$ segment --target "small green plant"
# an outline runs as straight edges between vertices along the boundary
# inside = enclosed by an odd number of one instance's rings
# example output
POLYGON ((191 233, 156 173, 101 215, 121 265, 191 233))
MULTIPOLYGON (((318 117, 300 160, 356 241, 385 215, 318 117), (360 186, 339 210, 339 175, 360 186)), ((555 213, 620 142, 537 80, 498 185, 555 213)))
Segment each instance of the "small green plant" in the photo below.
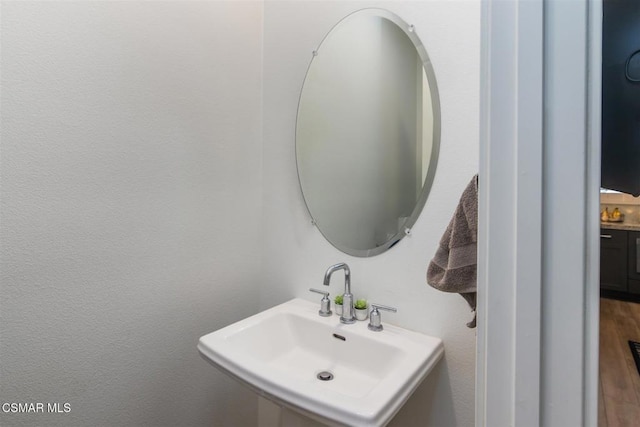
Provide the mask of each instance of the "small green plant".
POLYGON ((336 295, 334 301, 336 305, 342 305, 343 303, 343 296, 341 295, 336 295))
POLYGON ((368 307, 367 300, 365 299, 358 299, 355 303, 355 308, 358 309, 365 309, 368 307))

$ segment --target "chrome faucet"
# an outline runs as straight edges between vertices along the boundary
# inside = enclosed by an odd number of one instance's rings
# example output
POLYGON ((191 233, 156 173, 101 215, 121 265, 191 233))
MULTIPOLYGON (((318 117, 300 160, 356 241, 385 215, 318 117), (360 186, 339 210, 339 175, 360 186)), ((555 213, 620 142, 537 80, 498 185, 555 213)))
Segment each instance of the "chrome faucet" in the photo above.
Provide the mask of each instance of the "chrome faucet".
POLYGON ((338 263, 328 268, 324 277, 324 285, 329 287, 331 275, 338 270, 344 270, 345 280, 345 290, 343 296, 343 310, 340 319, 341 323, 350 324, 355 322, 355 313, 353 305, 353 295, 351 294, 350 273, 350 269, 346 263, 338 263))

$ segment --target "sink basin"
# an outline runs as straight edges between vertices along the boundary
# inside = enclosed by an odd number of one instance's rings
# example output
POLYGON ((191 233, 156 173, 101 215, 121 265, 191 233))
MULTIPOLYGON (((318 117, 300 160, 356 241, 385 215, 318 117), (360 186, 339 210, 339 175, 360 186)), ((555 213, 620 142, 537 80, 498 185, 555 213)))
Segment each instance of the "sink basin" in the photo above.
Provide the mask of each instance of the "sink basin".
POLYGON ((377 332, 368 330, 366 321, 348 325, 341 324, 338 316, 322 317, 318 315, 319 304, 300 299, 294 299, 204 336, 199 339, 198 350, 205 359, 221 370, 251 387, 262 396, 329 425, 383 426, 391 419, 443 355, 442 340, 385 323, 383 318, 384 331, 377 332))

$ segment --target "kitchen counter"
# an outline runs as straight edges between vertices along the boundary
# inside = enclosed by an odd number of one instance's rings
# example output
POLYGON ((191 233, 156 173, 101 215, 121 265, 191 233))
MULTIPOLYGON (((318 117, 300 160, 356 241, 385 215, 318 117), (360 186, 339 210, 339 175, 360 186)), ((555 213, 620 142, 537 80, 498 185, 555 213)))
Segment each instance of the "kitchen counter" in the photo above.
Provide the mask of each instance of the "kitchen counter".
POLYGON ((601 222, 601 228, 614 229, 619 230, 640 231, 640 223, 622 222, 601 222))

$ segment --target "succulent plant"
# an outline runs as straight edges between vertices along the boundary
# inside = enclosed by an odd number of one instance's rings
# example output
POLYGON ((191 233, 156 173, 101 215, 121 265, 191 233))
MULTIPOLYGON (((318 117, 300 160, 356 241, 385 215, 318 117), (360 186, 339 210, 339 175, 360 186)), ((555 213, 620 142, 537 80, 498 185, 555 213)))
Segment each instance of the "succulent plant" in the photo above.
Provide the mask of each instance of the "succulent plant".
POLYGON ((355 303, 355 308, 358 309, 365 309, 368 307, 367 300, 365 299, 358 299, 355 303))

